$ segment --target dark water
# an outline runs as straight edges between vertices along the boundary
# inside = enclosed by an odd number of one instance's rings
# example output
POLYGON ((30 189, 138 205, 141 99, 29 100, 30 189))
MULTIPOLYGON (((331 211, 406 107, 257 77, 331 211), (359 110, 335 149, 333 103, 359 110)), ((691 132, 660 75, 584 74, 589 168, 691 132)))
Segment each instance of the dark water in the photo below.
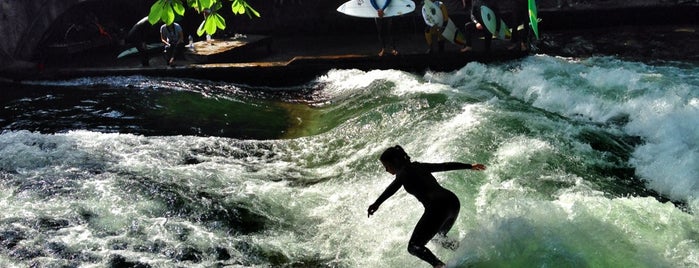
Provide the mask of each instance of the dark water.
POLYGON ((7 85, 0 100, 5 105, 0 114, 0 123, 4 130, 26 130, 47 133, 58 133, 73 130, 84 130, 109 133, 129 133, 143 135, 188 135, 259 139, 272 139, 284 136, 288 129, 298 124, 296 119, 291 118, 287 107, 306 102, 311 89, 301 88, 272 89, 268 88, 243 88, 233 85, 219 84, 210 82, 140 77, 115 77, 99 79, 90 79, 43 84, 39 82, 28 85, 7 85))
POLYGON ((699 188, 699 65, 676 62, 648 64, 611 58, 569 59, 534 55, 520 61, 488 65, 473 63, 455 72, 416 74, 399 71, 334 70, 299 88, 252 88, 228 83, 170 78, 124 77, 3 85, 0 106, 0 263, 1 267, 102 267, 106 266, 177 267, 420 267, 426 265, 405 251, 411 230, 422 212, 419 202, 402 190, 386 202, 372 218, 366 218, 366 209, 392 180, 376 159, 385 147, 401 143, 415 160, 427 162, 454 161, 486 163, 486 172, 455 171, 437 174, 438 180, 461 198, 461 215, 449 235, 462 241, 456 252, 428 243, 437 255, 457 267, 664 267, 695 267, 699 265, 699 230, 696 213, 699 188))

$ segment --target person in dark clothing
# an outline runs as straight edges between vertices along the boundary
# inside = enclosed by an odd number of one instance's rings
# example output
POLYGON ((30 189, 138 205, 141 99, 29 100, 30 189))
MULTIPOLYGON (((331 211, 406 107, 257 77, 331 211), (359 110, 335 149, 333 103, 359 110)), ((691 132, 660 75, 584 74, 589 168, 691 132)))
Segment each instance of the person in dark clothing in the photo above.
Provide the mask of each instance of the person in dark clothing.
POLYGON ((401 146, 397 145, 385 150, 379 159, 388 173, 396 176, 394 180, 368 209, 368 216, 373 215, 384 201, 393 195, 402 187, 409 193, 416 197, 424 206, 424 212, 414 229, 408 245, 408 252, 435 267, 444 267, 445 263, 438 259, 425 245, 438 234, 441 239, 442 245, 453 250, 458 247, 458 242, 446 240, 446 235, 456 221, 460 208, 460 204, 457 196, 452 192, 442 187, 431 173, 436 172, 464 169, 485 170, 485 166, 481 164, 469 164, 457 162, 437 163, 429 163, 411 162, 410 158, 401 146))
POLYGON ((147 46, 146 41, 148 38, 148 36, 152 30, 152 26, 149 22, 147 16, 140 20, 134 25, 132 27, 127 34, 126 38, 126 42, 136 47, 138 51, 142 66, 149 66, 149 57, 147 54, 147 46))
POLYGON ((509 24, 513 26, 511 39, 512 45, 507 48, 511 50, 516 48, 519 46, 520 51, 526 51, 528 48, 526 43, 529 33, 530 28, 529 24, 528 1, 526 0, 511 0, 513 5, 511 12, 511 21, 509 24), (522 30, 519 30, 519 25, 523 25, 522 30))
POLYGON ((371 5, 376 9, 378 14, 378 18, 375 18, 375 22, 379 37, 379 41, 381 45, 381 49, 378 55, 383 57, 387 44, 391 46, 391 54, 395 55, 399 54, 396 48, 395 40, 392 31, 393 21, 391 17, 384 17, 384 10, 388 7, 392 0, 386 0, 383 6, 380 7, 375 0, 370 0, 371 5))
POLYGON ((486 51, 490 51, 493 35, 484 27, 482 18, 481 17, 481 6, 485 5, 493 10, 497 14, 499 14, 499 8, 498 1, 494 0, 464 0, 463 2, 464 8, 468 8, 471 19, 472 20, 464 25, 467 45, 462 51, 468 51, 472 46, 472 39, 475 37, 479 37, 482 35, 484 39, 484 48, 486 51))
POLYGON ((440 1, 433 2, 440 8, 436 9, 431 6, 423 5, 422 10, 422 16, 424 20, 426 25, 424 30, 424 34, 426 42, 428 48, 426 52, 428 54, 432 52, 432 47, 433 41, 436 37, 438 45, 439 52, 444 52, 444 47, 445 39, 441 33, 443 31, 442 27, 446 27, 447 20, 449 19, 446 5, 440 1), (434 14, 437 12, 441 12, 443 20, 441 21, 432 21, 429 13, 434 14))

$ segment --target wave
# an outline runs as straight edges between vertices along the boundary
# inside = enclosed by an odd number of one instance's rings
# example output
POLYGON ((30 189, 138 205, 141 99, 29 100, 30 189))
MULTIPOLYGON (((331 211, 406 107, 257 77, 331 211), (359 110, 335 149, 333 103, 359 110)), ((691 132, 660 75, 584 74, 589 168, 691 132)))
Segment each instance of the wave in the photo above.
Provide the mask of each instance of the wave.
MULTIPOLYGON (((208 95, 166 86, 157 90, 168 94, 188 92, 174 100, 204 102, 207 110, 219 111, 230 104, 207 100, 223 99, 252 108, 245 114, 254 117, 277 107, 296 124, 284 135, 268 139, 184 134, 152 135, 71 129, 55 133, 10 129, 0 135, 0 265, 101 266, 125 264, 159 266, 226 266, 400 267, 425 265, 406 251, 411 230, 422 212, 416 199, 402 191, 388 200, 374 216, 366 218, 366 209, 392 180, 376 160, 384 148, 400 143, 415 160, 427 162, 454 161, 486 163, 486 172, 459 171, 436 174, 440 183, 458 195, 462 205, 460 217, 449 235, 462 243, 455 252, 430 243, 428 247, 454 267, 531 266, 584 266, 673 267, 698 265, 696 195, 696 133, 688 123, 696 117, 696 67, 670 64, 654 65, 603 58, 581 60, 536 56, 521 61, 497 64, 470 64, 455 72, 415 74, 398 71, 333 70, 312 83, 312 95, 302 100, 274 93, 261 97, 218 89, 226 85, 186 81, 212 89, 208 95), (684 210, 658 197, 664 196, 686 202, 684 210)), ((116 82, 107 89, 129 90, 116 82)), ((105 92, 103 86, 95 86, 94 91, 105 92)))

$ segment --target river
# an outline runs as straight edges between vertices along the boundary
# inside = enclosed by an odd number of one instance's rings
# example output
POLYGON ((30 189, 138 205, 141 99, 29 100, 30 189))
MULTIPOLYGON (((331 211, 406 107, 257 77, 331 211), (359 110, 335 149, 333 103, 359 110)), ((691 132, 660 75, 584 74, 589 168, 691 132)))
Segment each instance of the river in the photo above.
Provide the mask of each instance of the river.
POLYGON ((367 208, 393 179, 377 161, 383 149, 400 143, 415 161, 427 162, 454 161, 483 163, 489 168, 483 172, 453 171, 434 174, 443 186, 456 193, 461 202, 461 213, 449 236, 462 241, 455 252, 431 243, 427 246, 453 267, 699 267, 699 86, 699 64, 679 62, 637 62, 610 57, 570 58, 534 55, 521 60, 489 64, 471 63, 456 71, 417 74, 394 70, 331 70, 307 85, 291 88, 252 87, 230 83, 161 77, 112 77, 12 84, 2 89, 0 123, 0 267, 10 267, 429 267, 407 252, 407 241, 423 210, 414 197, 401 190, 368 219, 367 208))

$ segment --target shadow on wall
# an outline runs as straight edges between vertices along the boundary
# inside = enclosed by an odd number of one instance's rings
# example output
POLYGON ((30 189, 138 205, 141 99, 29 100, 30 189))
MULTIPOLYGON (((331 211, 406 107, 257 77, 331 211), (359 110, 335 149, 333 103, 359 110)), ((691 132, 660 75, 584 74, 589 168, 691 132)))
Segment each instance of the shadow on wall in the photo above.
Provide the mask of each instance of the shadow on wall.
POLYGON ((0 66, 9 66, 16 62, 29 61, 38 61, 41 56, 41 51, 51 44, 69 43, 79 41, 86 41, 90 31, 94 30, 100 35, 100 28, 106 33, 117 33, 122 25, 133 16, 140 16, 148 12, 148 6, 140 1, 118 0, 102 0, 98 1, 70 0, 54 1, 36 0, 12 1, 2 0, 0 4, 1 9, 0 18, 0 33, 3 37, 0 41, 0 66))

